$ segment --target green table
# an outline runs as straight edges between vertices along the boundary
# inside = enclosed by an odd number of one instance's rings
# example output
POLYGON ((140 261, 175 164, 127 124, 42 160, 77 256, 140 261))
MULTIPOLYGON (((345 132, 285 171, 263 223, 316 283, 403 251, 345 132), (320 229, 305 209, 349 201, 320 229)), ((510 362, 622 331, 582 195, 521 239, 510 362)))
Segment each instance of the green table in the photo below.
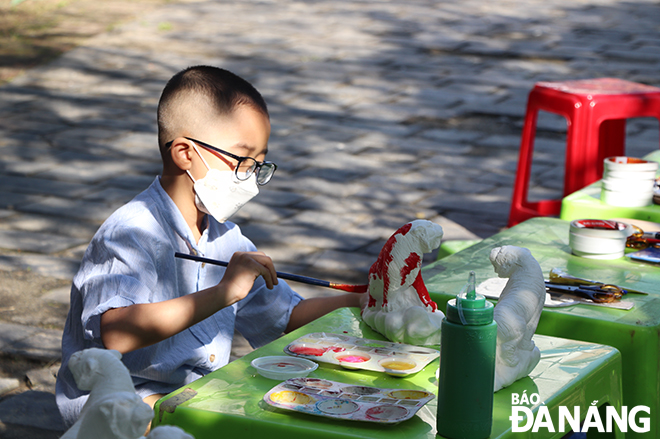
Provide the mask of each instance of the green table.
MULTIPOLYGON (((262 400, 264 394, 280 382, 260 377, 249 363, 254 358, 271 355, 283 355, 283 348, 293 340, 311 332, 329 332, 374 339, 384 339, 360 321, 358 308, 343 308, 335 311, 279 339, 161 399, 155 406, 154 426, 166 424, 177 425, 199 439, 226 437, 239 438, 332 438, 343 437, 366 438, 404 438, 435 437, 436 399, 425 405, 409 420, 396 424, 379 424, 355 421, 341 421, 272 408, 262 400)), ((597 400, 599 404, 608 404, 620 411, 621 399, 621 357, 617 350, 607 346, 545 336, 535 336, 535 341, 541 350, 541 361, 529 376, 495 394, 492 437, 529 437, 540 438, 563 437, 566 433, 550 433, 547 428, 541 428, 538 433, 511 433, 512 394, 538 394, 540 401, 544 402, 554 420, 558 415, 559 406, 578 407, 583 418, 591 402, 597 400)), ((436 359, 418 373, 409 377, 397 378, 376 372, 345 370, 338 366, 323 363, 309 376, 347 383, 385 388, 421 389, 437 393, 436 371, 440 362, 436 359)), ((540 405, 537 400, 535 404, 526 405, 537 413, 540 405)))
MULTIPOLYGON (((600 200, 602 179, 565 197, 562 202, 560 218, 569 221, 577 219, 597 219, 628 218, 656 222, 660 222, 660 205, 652 204, 648 206, 638 207, 621 207, 609 205, 600 200)), ((644 157, 644 159, 660 162, 660 151, 656 151, 644 157)))
MULTIPOLYGON (((466 281, 470 270, 475 270, 478 283, 492 277, 497 277, 488 257, 492 248, 507 245, 513 245, 528 248, 541 266, 546 277, 552 268, 558 267, 575 276, 611 283, 651 293, 647 295, 629 294, 626 300, 634 301, 634 308, 628 311, 585 305, 577 305, 565 308, 544 308, 536 333, 615 346, 621 353, 623 362, 623 403, 629 407, 644 405, 650 407, 652 416, 651 431, 645 437, 657 438, 660 433, 657 422, 660 404, 660 267, 631 260, 625 257, 614 260, 591 260, 571 255, 568 244, 569 222, 554 218, 533 218, 453 255, 437 261, 423 269, 423 275, 431 296, 438 304, 441 309, 445 309, 447 301, 455 296, 466 281)), ((635 437, 635 433, 628 433, 627 437, 635 437)))

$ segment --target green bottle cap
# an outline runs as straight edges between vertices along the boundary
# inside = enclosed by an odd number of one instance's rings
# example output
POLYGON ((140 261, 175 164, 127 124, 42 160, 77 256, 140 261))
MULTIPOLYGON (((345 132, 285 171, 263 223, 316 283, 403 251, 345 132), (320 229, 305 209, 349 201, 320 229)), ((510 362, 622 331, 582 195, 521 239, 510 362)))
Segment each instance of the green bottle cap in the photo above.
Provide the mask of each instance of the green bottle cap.
POLYGON ((468 282, 460 293, 453 299, 448 302, 446 317, 450 322, 467 326, 477 326, 489 324, 493 321, 493 317, 494 305, 486 300, 484 296, 476 293, 475 282, 476 277, 474 271, 470 271, 468 282))

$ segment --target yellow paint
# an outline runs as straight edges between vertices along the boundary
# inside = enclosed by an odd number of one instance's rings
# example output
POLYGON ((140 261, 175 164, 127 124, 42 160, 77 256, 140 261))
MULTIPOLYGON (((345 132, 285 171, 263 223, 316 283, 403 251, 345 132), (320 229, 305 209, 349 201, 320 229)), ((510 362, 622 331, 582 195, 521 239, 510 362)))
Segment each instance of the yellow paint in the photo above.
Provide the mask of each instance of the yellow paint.
POLYGON ((271 394, 270 398, 273 402, 280 403, 284 403, 304 405, 314 401, 314 399, 308 395, 298 392, 290 391, 286 390, 271 394))
POLYGON ((399 360, 393 360, 387 361, 381 363, 382 367, 393 370, 407 370, 415 368, 416 364, 412 362, 399 360))
POLYGON ((396 399, 421 399, 426 397, 430 394, 428 392, 412 390, 396 390, 388 393, 389 396, 396 399))

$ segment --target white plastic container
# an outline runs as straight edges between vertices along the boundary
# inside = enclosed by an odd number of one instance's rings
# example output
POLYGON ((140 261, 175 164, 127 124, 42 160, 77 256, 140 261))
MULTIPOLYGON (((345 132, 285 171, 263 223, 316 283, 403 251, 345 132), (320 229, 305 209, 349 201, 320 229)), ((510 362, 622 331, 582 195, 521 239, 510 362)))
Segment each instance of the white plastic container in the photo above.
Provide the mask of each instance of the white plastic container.
POLYGON ((578 256, 594 259, 614 259, 622 257, 624 254, 627 237, 633 233, 632 227, 628 224, 610 220, 584 219, 572 221, 570 225, 569 238, 569 246, 571 247, 572 253, 578 256))
POLYGON ((609 157, 604 160, 604 168, 601 193, 601 201, 610 205, 622 207, 640 207, 647 206, 653 203, 653 189, 656 173, 658 169, 658 163, 637 158, 621 156, 609 157))
POLYGON ((644 207, 652 204, 653 200, 653 192, 648 192, 636 193, 632 192, 610 191, 602 188, 601 193, 601 201, 612 206, 625 207, 644 207))
POLYGON ((614 192, 639 192, 645 195, 653 192, 655 178, 645 179, 636 179, 614 178, 610 177, 608 178, 604 178, 602 182, 602 188, 614 192))
POLYGON ((656 177, 656 170, 642 171, 636 171, 632 172, 628 171, 618 171, 604 170, 603 175, 603 179, 615 179, 638 180, 654 180, 656 177))
POLYGON ((622 156, 612 156, 614 157, 609 157, 604 160, 604 172, 614 171, 635 172, 643 172, 648 171, 657 172, 658 168, 658 162, 644 160, 639 158, 622 156))
POLYGON ((300 358, 285 356, 269 356, 253 359, 251 364, 257 371, 261 375, 266 378, 283 381, 292 378, 306 377, 310 373, 318 368, 318 364, 312 361, 300 358))

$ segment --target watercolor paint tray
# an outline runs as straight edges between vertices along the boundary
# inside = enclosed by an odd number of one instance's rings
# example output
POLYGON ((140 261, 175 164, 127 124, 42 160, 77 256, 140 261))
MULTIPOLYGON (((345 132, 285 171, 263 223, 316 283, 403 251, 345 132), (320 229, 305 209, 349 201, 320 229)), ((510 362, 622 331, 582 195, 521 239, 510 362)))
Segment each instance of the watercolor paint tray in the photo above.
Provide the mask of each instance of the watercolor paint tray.
POLYGON ((422 390, 384 389, 365 386, 353 385, 320 379, 319 378, 293 378, 281 383, 270 390, 263 398, 266 403, 275 407, 314 415, 346 420, 362 421, 382 423, 397 423, 409 419, 423 406, 436 396, 432 393, 422 390))
POLYGON ((372 340, 331 333, 320 332, 305 335, 292 342, 284 348, 284 352, 290 355, 326 363, 336 364, 348 369, 358 369, 384 372, 393 376, 405 376, 418 372, 440 355, 438 351, 430 348, 378 340, 372 340))

